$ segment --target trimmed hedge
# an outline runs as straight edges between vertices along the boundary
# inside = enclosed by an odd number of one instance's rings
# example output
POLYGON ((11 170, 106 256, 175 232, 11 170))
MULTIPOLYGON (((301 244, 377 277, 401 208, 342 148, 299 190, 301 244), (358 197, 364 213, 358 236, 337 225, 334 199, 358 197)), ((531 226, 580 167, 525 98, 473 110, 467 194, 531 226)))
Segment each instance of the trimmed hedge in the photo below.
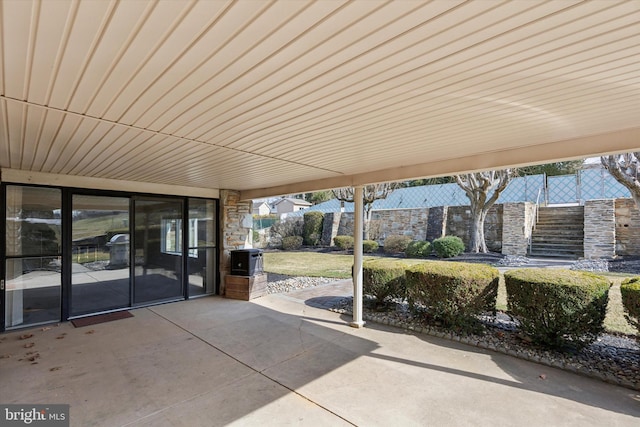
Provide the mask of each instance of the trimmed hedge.
POLYGON ((495 312, 499 280, 499 271, 495 268, 482 264, 476 264, 457 262, 434 261, 424 263, 409 267, 406 271, 406 280, 407 296, 410 306, 422 305, 427 309, 427 315, 441 322, 446 326, 458 328, 463 332, 470 332, 476 330, 479 324, 476 316, 486 312, 495 312))
POLYGON ((640 277, 636 277, 632 278, 626 279, 621 283, 620 289, 622 298, 622 302, 625 310, 625 316, 629 323, 633 326, 640 332, 640 277))
POLYGON ((388 297, 400 297, 405 295, 405 270, 408 266, 401 261, 395 259, 383 258, 378 259, 365 261, 363 264, 363 293, 373 296, 376 300, 376 304, 382 304, 388 297))
POLYGON ((296 250, 301 248, 303 241, 303 237, 299 236, 287 236, 289 237, 284 237, 282 240, 282 249, 285 250, 296 250))
POLYGON ((364 240, 363 243, 363 252, 366 253, 373 253, 377 251, 379 247, 378 243, 376 241, 370 240, 364 240))
POLYGON ((384 252, 392 254, 404 253, 412 239, 408 236, 400 235, 393 235, 387 237, 384 241, 384 252))
POLYGON ((340 235, 333 238, 334 242, 337 247, 343 250, 353 249, 354 245, 354 238, 351 236, 344 235, 340 235))
POLYGON ((532 339, 534 343, 547 347, 562 349, 566 347, 582 348, 595 340, 603 330, 603 323, 606 313, 610 283, 606 278, 592 273, 558 269, 530 268, 509 271, 504 274, 507 293, 508 310, 519 321, 521 330, 532 339))
POLYGON ((427 257, 431 254, 432 250, 431 243, 427 241, 411 241, 408 245, 405 251, 405 256, 412 258, 423 258, 427 257))
POLYGON ((465 248, 464 241, 463 243, 462 239, 456 236, 445 236, 440 238, 433 240, 432 247, 436 254, 441 258, 449 258, 454 257, 464 252, 465 248))
POLYGON ((322 232, 324 216, 323 212, 315 211, 311 211, 309 212, 305 212, 303 216, 303 244, 310 246, 316 246, 319 244, 322 237, 322 232))

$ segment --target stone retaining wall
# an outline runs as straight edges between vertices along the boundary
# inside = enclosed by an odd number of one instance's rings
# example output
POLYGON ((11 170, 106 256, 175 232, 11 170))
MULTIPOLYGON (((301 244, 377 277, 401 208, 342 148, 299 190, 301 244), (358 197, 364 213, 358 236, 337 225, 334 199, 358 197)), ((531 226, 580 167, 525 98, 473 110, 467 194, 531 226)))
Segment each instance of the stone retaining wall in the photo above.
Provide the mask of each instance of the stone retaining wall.
POLYGON ((640 256, 640 211, 635 205, 633 199, 627 198, 615 200, 615 251, 617 255, 626 256, 640 256))
MULTIPOLYGON (((383 245, 386 237, 394 235, 405 235, 410 237, 414 240, 430 240, 447 235, 454 235, 462 238, 468 247, 469 235, 468 226, 470 219, 470 211, 468 206, 460 206, 456 207, 442 207, 414 209, 373 211, 371 238, 383 245)), ((489 250, 499 252, 502 246, 502 205, 494 205, 488 213, 485 223, 485 237, 489 250)), ((353 213, 341 213, 337 233, 332 235, 353 235, 353 213)), ((329 231, 323 229, 323 235, 330 235, 329 231)), ((330 223, 326 219, 324 225, 330 223)))
POLYGON ((536 205, 529 202, 521 202, 517 203, 507 203, 503 205, 502 254, 507 255, 526 256, 533 226, 536 219, 536 205))
MULTIPOLYGON (((589 259, 610 258, 617 256, 640 256, 640 212, 630 198, 591 200, 585 202, 585 223, 584 256, 589 259)), ((469 206, 450 206, 415 209, 374 211, 371 229, 371 238, 383 245, 386 237, 393 235, 406 235, 415 240, 432 240, 447 235, 460 236, 468 247, 470 212, 469 206)), ((500 252, 506 255, 526 256, 532 226, 535 219, 536 205, 527 201, 493 206, 489 213, 485 222, 485 237, 489 251, 500 252)), ((235 195, 230 192, 224 192, 227 201, 222 204, 223 215, 227 215, 233 224, 225 229, 224 239, 229 248, 242 247, 248 243, 248 231, 239 226, 242 214, 249 212, 249 204, 239 206, 235 195)), ((353 235, 353 213, 341 213, 325 214, 323 234, 323 245, 333 245, 333 238, 337 235, 353 235)))
POLYGON ((589 200, 585 202, 584 211, 584 258, 591 259, 613 258, 616 254, 616 227, 615 229, 616 215, 615 200, 611 199, 606 199, 602 200, 589 200))

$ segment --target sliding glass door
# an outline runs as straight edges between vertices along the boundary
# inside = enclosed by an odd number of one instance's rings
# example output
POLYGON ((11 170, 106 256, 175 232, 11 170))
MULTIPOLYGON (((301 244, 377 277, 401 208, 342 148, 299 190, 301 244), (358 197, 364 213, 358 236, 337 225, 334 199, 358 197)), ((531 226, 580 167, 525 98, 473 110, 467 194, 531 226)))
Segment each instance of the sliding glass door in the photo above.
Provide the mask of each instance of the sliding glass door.
POLYGON ((71 317, 129 307, 131 298, 130 275, 130 254, 129 207, 130 199, 125 197, 112 197, 74 194, 72 198, 72 206, 71 299, 70 311, 71 317))
POLYGON ((0 185, 3 191, 0 207, 5 213, 0 243, 0 330, 36 325, 215 293, 217 280, 217 200, 168 196, 145 196, 121 192, 93 191, 86 189, 57 188, 4 183, 0 185))
POLYGON ((183 266, 183 204, 181 199, 151 199, 135 198, 134 203, 134 221, 135 225, 134 242, 135 267, 133 300, 135 305, 142 305, 165 300, 177 299, 184 296, 184 290, 182 282, 183 266))

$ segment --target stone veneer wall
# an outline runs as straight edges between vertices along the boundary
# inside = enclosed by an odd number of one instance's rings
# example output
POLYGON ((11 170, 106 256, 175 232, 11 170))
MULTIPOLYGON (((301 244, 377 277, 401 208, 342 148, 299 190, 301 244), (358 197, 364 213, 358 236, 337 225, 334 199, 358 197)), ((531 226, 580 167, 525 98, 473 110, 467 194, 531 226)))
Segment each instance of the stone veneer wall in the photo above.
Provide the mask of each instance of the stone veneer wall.
MULTIPOLYGON (((395 210, 374 211, 372 220, 378 236, 377 241, 383 245, 386 237, 393 235, 405 235, 410 237, 414 240, 432 240, 443 235, 451 235, 460 236, 468 247, 469 237, 468 226, 470 219, 470 211, 468 206, 460 206, 458 207, 447 207, 395 210), (428 231, 432 234, 429 238, 428 231), (439 231, 440 235, 436 236, 439 231)), ((485 222, 485 236, 488 247, 491 251, 500 251, 502 247, 502 205, 495 205, 490 209, 485 222)), ((342 213, 338 228, 337 235, 353 235, 353 213, 342 213)))
POLYGON ((502 254, 507 255, 526 256, 528 251, 528 245, 534 223, 535 223, 536 205, 529 202, 521 202, 517 203, 506 203, 503 205, 502 254))
POLYGON ((628 256, 640 256, 640 211, 635 205, 633 199, 627 198, 615 200, 615 249, 617 255, 628 256))
MULTIPOLYGON (((429 212, 429 208, 424 208, 420 209, 389 210, 373 211, 371 230, 372 238, 382 243, 387 236, 394 235, 406 235, 415 240, 424 240, 426 237, 427 223, 429 212)), ((337 235, 353 235, 353 213, 343 213, 340 218, 337 235)))
POLYGON ((615 200, 611 199, 604 199, 602 200, 589 200, 585 202, 584 209, 584 258, 589 259, 612 258, 616 255, 616 235, 615 200))
MULTIPOLYGON (((469 206, 448 206, 446 235, 460 237, 464 242, 468 250, 470 240, 469 225, 471 222, 471 212, 469 206)), ((488 212, 486 217, 484 226, 485 240, 488 250, 494 252, 500 252, 502 249, 502 241, 503 205, 493 205, 488 212)))
POLYGON ((220 190, 220 210, 221 214, 220 231, 222 237, 221 242, 222 247, 220 251, 220 281, 221 285, 220 294, 224 293, 225 276, 230 273, 230 251, 237 249, 251 248, 252 244, 252 219, 251 217, 252 201, 240 201, 239 196, 239 192, 230 190, 220 190))

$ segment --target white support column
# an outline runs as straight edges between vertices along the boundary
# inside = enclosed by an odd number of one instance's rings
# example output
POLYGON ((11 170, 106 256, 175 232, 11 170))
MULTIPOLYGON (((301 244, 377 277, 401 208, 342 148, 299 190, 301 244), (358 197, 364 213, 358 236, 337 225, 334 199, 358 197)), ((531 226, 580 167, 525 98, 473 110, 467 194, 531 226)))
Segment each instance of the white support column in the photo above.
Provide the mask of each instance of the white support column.
POLYGON ((363 186, 356 186, 354 189, 354 202, 355 206, 354 219, 354 257, 353 280, 354 291, 353 294, 353 321, 349 324, 353 327, 358 328, 364 327, 363 315, 363 275, 362 271, 363 253, 363 219, 364 215, 363 202, 363 186))

